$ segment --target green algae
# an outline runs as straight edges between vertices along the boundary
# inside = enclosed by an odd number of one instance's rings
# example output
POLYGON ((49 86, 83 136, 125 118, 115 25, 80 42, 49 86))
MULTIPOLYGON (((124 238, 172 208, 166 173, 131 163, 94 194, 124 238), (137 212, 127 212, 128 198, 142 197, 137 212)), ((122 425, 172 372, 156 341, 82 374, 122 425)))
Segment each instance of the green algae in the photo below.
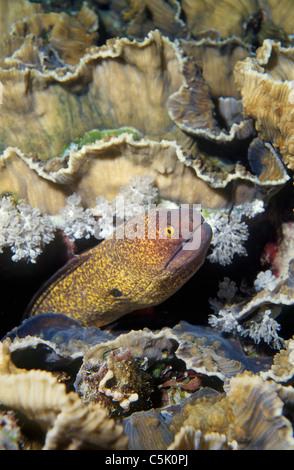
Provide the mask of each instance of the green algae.
POLYGON ((87 132, 82 136, 75 139, 71 142, 67 144, 62 148, 61 152, 61 156, 63 156, 71 149, 79 150, 85 145, 93 143, 97 141, 97 140, 101 140, 119 136, 125 133, 131 134, 134 140, 139 140, 139 132, 135 128, 129 127, 122 127, 117 129, 93 129, 87 132))

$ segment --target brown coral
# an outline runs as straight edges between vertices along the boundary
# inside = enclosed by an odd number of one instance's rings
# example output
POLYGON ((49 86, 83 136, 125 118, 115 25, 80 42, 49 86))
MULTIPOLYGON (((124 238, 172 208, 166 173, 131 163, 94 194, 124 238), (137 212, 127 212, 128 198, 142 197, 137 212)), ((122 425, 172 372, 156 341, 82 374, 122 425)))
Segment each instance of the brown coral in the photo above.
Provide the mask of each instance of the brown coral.
POLYGON ((290 169, 294 169, 293 111, 293 94, 294 74, 293 70, 294 52, 294 48, 285 48, 271 40, 265 40, 263 46, 258 49, 255 57, 248 58, 238 63, 235 68, 235 78, 242 96, 243 106, 247 116, 251 116, 255 121, 256 130, 261 138, 272 143, 280 152, 286 165, 290 169))
POLYGON ((13 23, 25 17, 28 17, 37 13, 41 11, 41 5, 38 3, 34 3, 27 0, 16 0, 12 2, 8 0, 1 0, 1 11, 4 12, 5 10, 5 16, 3 13, 0 18, 0 34, 1 40, 10 30, 13 23))
POLYGON ((9 409, 15 409, 40 426, 46 435, 44 449, 94 448, 103 449, 126 449, 128 439, 124 436, 122 427, 108 418, 108 412, 98 404, 85 406, 75 392, 66 393, 64 385, 59 383, 49 372, 34 370, 27 371, 22 369, 18 369, 12 365, 7 344, 0 342, 2 362, 0 373, 0 402, 9 409))
POLYGON ((0 70, 0 79, 3 85, 3 103, 0 110, 1 134, 2 150, 9 146, 15 146, 25 153, 36 152, 39 159, 44 160, 60 155, 65 146, 94 128, 105 129, 133 126, 146 135, 159 140, 165 137, 171 140, 177 138, 179 143, 192 142, 173 126, 165 107, 168 96, 180 87, 182 80, 179 51, 175 45, 157 31, 153 31, 141 42, 131 41, 125 38, 115 40, 104 46, 91 48, 88 54, 84 55, 78 65, 69 70, 63 66, 43 73, 35 68, 24 67, 22 71, 12 68, 0 70), (128 95, 128 100, 120 99, 128 95))
POLYGON ((183 64, 183 73, 185 80, 180 89, 171 95, 167 103, 170 116, 182 130, 195 137, 198 147, 197 152, 179 157, 183 162, 194 169, 198 177, 208 182, 214 188, 223 188, 230 185, 234 180, 234 195, 236 203, 243 203, 255 196, 264 198, 264 193, 270 194, 285 183, 289 177, 278 155, 270 145, 254 139, 255 133, 252 119, 243 118, 243 111, 239 93, 234 82, 232 71, 237 61, 246 58, 249 54, 249 48, 235 37, 224 41, 214 41, 206 38, 199 41, 179 41, 186 55, 183 64))
POLYGON ((266 0, 264 3, 264 7, 270 16, 273 21, 280 27, 284 29, 287 34, 293 34, 293 24, 294 20, 293 5, 291 0, 280 0, 277 4, 275 0, 266 0))

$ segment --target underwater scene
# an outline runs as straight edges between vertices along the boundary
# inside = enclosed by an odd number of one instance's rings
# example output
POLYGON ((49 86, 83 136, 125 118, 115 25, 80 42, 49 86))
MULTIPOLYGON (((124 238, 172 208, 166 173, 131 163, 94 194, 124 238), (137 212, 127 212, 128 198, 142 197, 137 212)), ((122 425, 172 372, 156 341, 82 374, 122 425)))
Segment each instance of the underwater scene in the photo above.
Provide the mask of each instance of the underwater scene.
POLYGON ((294 0, 0 0, 0 443, 0 450, 40 450, 161 451, 180 456, 174 451, 215 450, 294 450, 294 204, 293 185, 294 159, 294 0))

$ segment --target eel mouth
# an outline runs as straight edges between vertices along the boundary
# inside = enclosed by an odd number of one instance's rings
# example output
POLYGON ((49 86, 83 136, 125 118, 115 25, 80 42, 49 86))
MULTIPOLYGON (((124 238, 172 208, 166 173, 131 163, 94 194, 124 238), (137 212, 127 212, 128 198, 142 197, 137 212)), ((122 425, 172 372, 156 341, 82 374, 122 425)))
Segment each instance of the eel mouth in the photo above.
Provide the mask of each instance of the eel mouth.
POLYGON ((193 231, 188 238, 183 240, 183 241, 175 252, 165 265, 164 269, 166 270, 175 259, 184 251, 188 252, 186 253, 193 252, 196 257, 198 253, 202 258, 204 253, 205 255, 210 242, 211 234, 211 230, 209 225, 205 222, 202 217, 201 223, 195 227, 193 231), (184 249, 192 240, 195 233, 199 229, 201 230, 200 239, 200 243, 198 247, 194 249, 184 249), (203 230, 202 232, 201 227, 205 228, 205 232, 209 233, 207 238, 206 236, 203 244, 202 234, 203 230))

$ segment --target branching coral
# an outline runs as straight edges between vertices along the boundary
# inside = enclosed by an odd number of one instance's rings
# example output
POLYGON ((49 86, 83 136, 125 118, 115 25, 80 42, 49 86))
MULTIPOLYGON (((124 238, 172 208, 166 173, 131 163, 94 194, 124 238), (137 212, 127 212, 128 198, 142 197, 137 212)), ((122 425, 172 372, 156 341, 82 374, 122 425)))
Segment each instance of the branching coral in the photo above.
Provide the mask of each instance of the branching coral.
POLYGON ((267 270, 265 271, 261 271, 257 276, 254 282, 254 286, 257 292, 262 291, 260 290, 265 289, 272 292, 277 285, 278 280, 277 279, 273 274, 271 270, 267 270))
POLYGON ((293 305, 294 301, 293 292, 293 223, 289 222, 282 225, 282 241, 280 240, 274 259, 270 260, 272 264, 271 269, 266 270, 258 273, 251 289, 244 292, 237 292, 235 283, 227 278, 220 284, 220 288, 216 299, 210 299, 210 305, 215 314, 209 315, 209 321, 210 325, 226 332, 232 332, 251 337, 257 344, 262 340, 276 348, 281 348, 284 344, 284 340, 279 335, 280 326, 276 319, 281 312, 284 306, 293 305))
POLYGON ((278 333, 281 327, 281 325, 271 316, 273 312, 269 309, 264 309, 259 312, 259 316, 261 317, 261 321, 253 321, 249 322, 248 328, 243 329, 241 332, 242 336, 250 336, 257 344, 262 340, 269 344, 272 343, 275 348, 279 348, 283 346, 284 343, 282 338, 279 337, 278 333))

